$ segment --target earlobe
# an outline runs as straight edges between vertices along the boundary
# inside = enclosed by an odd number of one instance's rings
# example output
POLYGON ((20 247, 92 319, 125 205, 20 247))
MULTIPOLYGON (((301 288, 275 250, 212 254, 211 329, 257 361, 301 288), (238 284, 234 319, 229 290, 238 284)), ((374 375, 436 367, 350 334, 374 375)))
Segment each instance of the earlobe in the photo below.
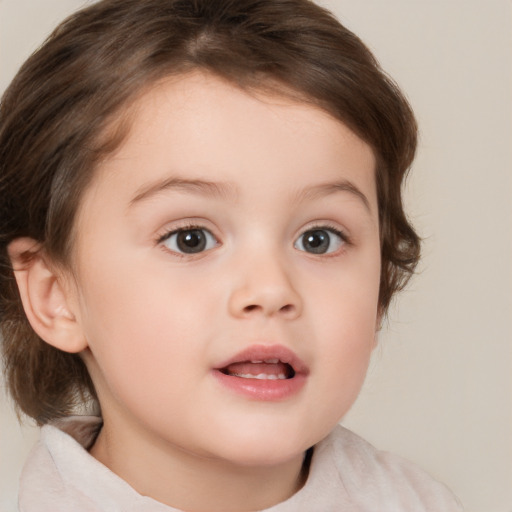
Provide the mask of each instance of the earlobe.
POLYGON ((70 307, 70 294, 69 287, 64 286, 63 277, 58 275, 53 268, 49 265, 39 244, 30 238, 19 238, 10 243, 8 249, 20 295, 26 315, 32 327, 39 337, 51 345, 63 351, 75 353, 82 351, 88 346, 75 314, 70 307))

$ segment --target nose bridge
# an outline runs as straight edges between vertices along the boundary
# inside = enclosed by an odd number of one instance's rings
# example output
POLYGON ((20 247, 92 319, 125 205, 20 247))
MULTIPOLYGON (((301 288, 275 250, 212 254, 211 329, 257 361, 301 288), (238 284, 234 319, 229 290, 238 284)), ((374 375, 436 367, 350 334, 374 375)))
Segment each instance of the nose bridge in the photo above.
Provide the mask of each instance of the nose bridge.
POLYGON ((241 254, 236 266, 236 275, 229 301, 229 308, 232 315, 239 317, 245 317, 257 315, 271 316, 277 315, 292 319, 299 315, 302 310, 302 302, 289 264, 283 256, 282 252, 266 244, 251 252, 250 256, 241 254))

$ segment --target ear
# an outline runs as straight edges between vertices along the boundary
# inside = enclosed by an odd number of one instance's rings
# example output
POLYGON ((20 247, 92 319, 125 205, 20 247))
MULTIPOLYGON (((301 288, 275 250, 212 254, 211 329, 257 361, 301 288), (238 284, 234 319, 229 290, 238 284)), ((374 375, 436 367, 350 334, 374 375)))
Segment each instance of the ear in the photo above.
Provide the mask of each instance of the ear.
POLYGON ((39 337, 49 344, 63 351, 74 353, 80 352, 87 347, 87 343, 70 305, 73 303, 71 295, 71 288, 62 273, 58 274, 49 264, 41 247, 37 242, 29 238, 18 238, 9 244, 8 250, 25 313, 32 327, 39 337))

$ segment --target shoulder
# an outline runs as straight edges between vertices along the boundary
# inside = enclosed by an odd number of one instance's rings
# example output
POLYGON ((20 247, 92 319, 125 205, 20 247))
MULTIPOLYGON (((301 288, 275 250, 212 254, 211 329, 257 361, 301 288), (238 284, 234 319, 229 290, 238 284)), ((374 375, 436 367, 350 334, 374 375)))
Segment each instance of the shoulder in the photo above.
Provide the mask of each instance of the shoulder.
POLYGON ((376 505, 381 512, 414 511, 456 512, 462 510, 460 503, 446 486, 434 479, 424 471, 412 463, 396 455, 378 450, 362 438, 339 425, 330 435, 315 448, 316 463, 322 466, 324 462, 329 467, 333 467, 354 504, 359 505, 356 510, 374 510, 376 505))
POLYGON ((149 498, 140 495, 124 481, 95 459, 87 452, 94 440, 101 426, 101 418, 81 416, 67 418, 41 428, 41 438, 32 451, 25 465, 20 479, 19 496, 19 512, 97 512, 119 510, 126 512, 170 512, 174 510, 149 498))
POLYGON ((46 512, 55 512, 74 509, 79 510, 76 496, 70 490, 60 464, 61 454, 66 453, 65 460, 73 464, 76 460, 80 461, 83 448, 76 438, 82 436, 88 430, 91 436, 93 429, 98 423, 97 418, 87 418, 87 421, 78 422, 73 419, 63 420, 54 425, 46 425, 42 427, 39 441, 32 450, 25 464, 20 478, 19 495, 19 506, 20 512, 29 512, 33 511, 46 512), (70 431, 69 435, 65 430, 67 426, 70 431))

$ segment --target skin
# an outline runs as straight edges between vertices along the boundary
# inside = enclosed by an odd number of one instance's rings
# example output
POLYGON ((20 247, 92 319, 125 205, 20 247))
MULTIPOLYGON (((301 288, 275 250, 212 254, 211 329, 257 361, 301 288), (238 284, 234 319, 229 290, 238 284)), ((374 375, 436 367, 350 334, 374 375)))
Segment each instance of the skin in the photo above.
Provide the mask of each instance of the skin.
MULTIPOLYGON (((197 73, 161 82, 140 98, 134 107, 132 131, 118 150, 102 163, 84 196, 77 219, 72 271, 62 279, 54 302, 65 301, 65 307, 53 307, 54 312, 65 311, 74 346, 59 348, 81 352, 98 392, 105 424, 90 453, 133 486, 140 493, 183 510, 200 512, 261 510, 287 499, 305 483, 302 464, 305 451, 326 436, 355 401, 366 373, 378 323, 380 253, 374 156, 371 148, 344 125, 320 109, 277 96, 245 92, 213 76, 197 73), (212 369, 251 345, 284 345, 307 365, 306 384, 292 396, 277 400, 260 400, 235 393, 212 376, 212 369), (173 237, 162 240, 168 233, 192 226, 209 230, 207 250, 193 254, 179 254, 173 237), (314 254, 305 247, 303 233, 321 226, 331 237, 328 253, 314 254), (344 232, 344 240, 329 229, 344 232)), ((48 342, 59 338, 48 333, 48 342)))

